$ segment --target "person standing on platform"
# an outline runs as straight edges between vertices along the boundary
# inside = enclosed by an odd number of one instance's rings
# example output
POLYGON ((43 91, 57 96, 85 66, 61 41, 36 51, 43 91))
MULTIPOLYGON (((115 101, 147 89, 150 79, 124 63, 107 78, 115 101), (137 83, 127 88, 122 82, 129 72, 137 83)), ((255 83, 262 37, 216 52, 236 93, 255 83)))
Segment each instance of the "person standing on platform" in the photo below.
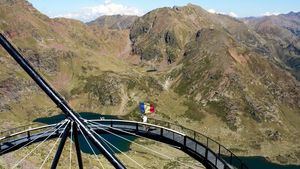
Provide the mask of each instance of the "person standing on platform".
MULTIPOLYGON (((143 123, 147 123, 148 119, 147 114, 150 114, 155 112, 155 109, 153 104, 142 102, 141 101, 139 105, 141 114, 142 121, 143 123)), ((148 132, 148 129, 145 125, 145 130, 146 128, 148 132)))

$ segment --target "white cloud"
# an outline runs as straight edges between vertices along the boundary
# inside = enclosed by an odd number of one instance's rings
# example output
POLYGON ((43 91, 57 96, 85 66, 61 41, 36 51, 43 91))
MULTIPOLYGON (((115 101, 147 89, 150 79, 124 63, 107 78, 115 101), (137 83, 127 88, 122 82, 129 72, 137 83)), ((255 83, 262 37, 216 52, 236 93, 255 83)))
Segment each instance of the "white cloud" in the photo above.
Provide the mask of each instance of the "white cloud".
POLYGON ((265 16, 278 15, 280 14, 276 12, 266 12, 261 15, 265 16))
POLYGON ((78 11, 70 13, 53 16, 56 17, 62 17, 76 19, 80 20, 85 22, 93 20, 102 15, 114 15, 118 14, 125 15, 142 15, 143 13, 142 11, 134 7, 126 6, 121 4, 113 3, 112 0, 105 0, 104 4, 96 5, 98 6, 85 7, 78 11))
POLYGON ((217 13, 216 10, 212 9, 208 9, 208 12, 213 13, 217 13))
POLYGON ((232 12, 227 13, 223 12, 217 11, 214 9, 208 9, 207 11, 214 14, 219 14, 228 15, 232 17, 238 17, 238 15, 236 13, 232 12))
POLYGON ((228 15, 232 17, 238 17, 238 15, 237 14, 233 12, 229 12, 228 15))

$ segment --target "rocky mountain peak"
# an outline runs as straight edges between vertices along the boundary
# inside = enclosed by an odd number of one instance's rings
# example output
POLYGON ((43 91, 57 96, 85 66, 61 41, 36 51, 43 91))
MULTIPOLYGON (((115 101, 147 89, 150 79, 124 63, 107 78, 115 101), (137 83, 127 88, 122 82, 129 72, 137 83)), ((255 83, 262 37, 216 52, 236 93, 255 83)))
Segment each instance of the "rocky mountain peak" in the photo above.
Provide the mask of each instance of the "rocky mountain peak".
POLYGON ((87 24, 91 26, 93 25, 98 26, 103 28, 116 29, 121 30, 125 29, 129 29, 137 18, 138 18, 138 16, 130 15, 104 15, 92 21, 87 23, 87 24))
POLYGON ((31 3, 26 0, 1 0, 0 3, 0 5, 4 5, 13 6, 11 7, 19 8, 23 10, 33 11, 37 11, 33 6, 31 3))
POLYGON ((285 15, 290 16, 300 16, 300 12, 296 12, 292 11, 287 14, 285 15))

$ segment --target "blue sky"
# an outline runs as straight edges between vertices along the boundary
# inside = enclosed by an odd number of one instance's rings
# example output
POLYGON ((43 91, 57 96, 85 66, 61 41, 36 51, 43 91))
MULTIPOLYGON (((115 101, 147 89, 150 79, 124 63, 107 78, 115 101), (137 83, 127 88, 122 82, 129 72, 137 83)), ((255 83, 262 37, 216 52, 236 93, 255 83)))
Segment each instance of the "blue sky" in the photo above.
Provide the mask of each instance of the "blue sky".
POLYGON ((191 3, 198 5, 211 12, 214 12, 226 14, 237 17, 258 16, 266 15, 283 13, 287 13, 291 11, 300 12, 300 0, 29 0, 35 7, 43 13, 51 17, 65 17, 78 19, 84 21, 88 21, 94 19, 100 15, 125 14, 142 15, 149 11, 159 7, 172 6, 182 6, 191 3))

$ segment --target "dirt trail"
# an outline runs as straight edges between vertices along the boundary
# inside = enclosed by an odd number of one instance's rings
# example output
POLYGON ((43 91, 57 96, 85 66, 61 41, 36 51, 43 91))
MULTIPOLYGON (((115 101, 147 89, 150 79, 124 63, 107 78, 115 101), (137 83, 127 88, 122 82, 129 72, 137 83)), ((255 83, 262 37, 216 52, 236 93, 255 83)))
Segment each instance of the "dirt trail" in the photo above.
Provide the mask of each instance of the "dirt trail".
POLYGON ((124 49, 119 53, 118 58, 123 58, 130 55, 132 47, 131 49, 131 47, 132 43, 128 37, 127 42, 127 43, 124 49))
POLYGON ((124 89, 123 87, 121 90, 121 101, 119 109, 117 114, 120 115, 126 115, 127 111, 126 110, 126 106, 129 99, 125 90, 124 89))

